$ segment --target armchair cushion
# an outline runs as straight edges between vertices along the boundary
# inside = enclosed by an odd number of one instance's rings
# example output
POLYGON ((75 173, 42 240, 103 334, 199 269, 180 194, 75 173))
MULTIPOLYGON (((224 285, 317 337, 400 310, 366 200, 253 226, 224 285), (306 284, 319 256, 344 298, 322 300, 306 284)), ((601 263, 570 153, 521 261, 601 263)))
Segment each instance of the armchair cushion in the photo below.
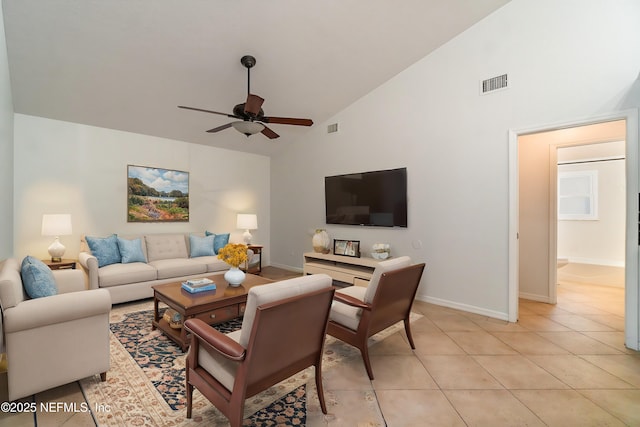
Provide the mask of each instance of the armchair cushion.
MULTIPOLYGON (((201 345, 198 352, 198 359, 201 366, 221 383, 226 388, 230 391, 232 391, 234 386, 236 374, 240 361, 235 360, 225 357, 220 352, 209 352, 201 345)), ((238 343, 241 331, 242 330, 238 330, 224 335, 238 343)))
POLYGON ((97 258, 99 267, 122 262, 121 261, 121 255, 118 246, 116 233, 106 238, 101 238, 86 236, 86 240, 92 254, 97 258))
POLYGON ((261 305, 310 292, 328 287, 331 287, 331 280, 326 274, 314 274, 254 287, 249 290, 239 341, 239 342, 245 349, 248 344, 256 313, 257 307, 261 305))
POLYGON ((108 313, 111 308, 111 301, 110 294, 104 289, 71 292, 52 296, 45 298, 39 298, 24 301, 4 313, 4 326, 6 334, 18 332, 86 318, 102 313, 108 313))
POLYGON ((366 289, 363 301, 366 303, 371 304, 375 295, 381 275, 386 272, 400 269, 411 265, 411 258, 408 256, 400 256, 402 257, 393 258, 380 262, 375 269, 371 279, 366 289))
POLYGON ((142 243, 140 238, 129 240, 118 237, 117 242, 118 247, 121 257, 121 261, 124 265, 126 263, 141 262, 146 262, 146 258, 143 251, 142 247, 142 243))
POLYGON ((20 266, 16 258, 9 258, 0 265, 0 301, 4 310, 15 306, 25 300, 26 296, 20 275, 20 266))
POLYGON ((24 287, 29 297, 34 298, 48 297, 49 296, 56 295, 58 292, 54 278, 51 269, 41 261, 31 256, 28 256, 23 259, 21 266, 21 275, 24 287))
POLYGON ((341 295, 347 295, 355 298, 363 302, 367 288, 356 286, 351 286, 336 291, 336 295, 332 304, 330 315, 330 320, 343 325, 353 330, 357 330, 362 314, 362 308, 355 307, 335 300, 341 295))

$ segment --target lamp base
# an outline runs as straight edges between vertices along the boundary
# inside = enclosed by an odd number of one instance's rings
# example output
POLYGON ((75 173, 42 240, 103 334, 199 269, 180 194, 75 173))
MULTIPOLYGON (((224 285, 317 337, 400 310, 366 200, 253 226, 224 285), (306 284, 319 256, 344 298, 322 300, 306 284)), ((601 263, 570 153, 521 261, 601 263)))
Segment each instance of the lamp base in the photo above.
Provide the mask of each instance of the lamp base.
POLYGON ((56 237, 53 243, 49 246, 48 251, 51 257, 52 262, 61 262, 63 256, 66 249, 60 242, 58 237, 56 237))
POLYGON ((243 239, 246 245, 252 244, 251 243, 252 236, 248 229, 243 234, 243 239))

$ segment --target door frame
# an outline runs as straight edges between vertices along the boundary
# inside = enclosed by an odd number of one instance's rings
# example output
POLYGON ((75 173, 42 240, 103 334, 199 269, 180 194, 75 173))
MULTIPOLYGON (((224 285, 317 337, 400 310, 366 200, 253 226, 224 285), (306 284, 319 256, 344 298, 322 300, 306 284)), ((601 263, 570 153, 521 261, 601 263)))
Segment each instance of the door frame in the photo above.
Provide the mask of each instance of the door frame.
POLYGON ((518 246, 519 218, 519 175, 518 152, 518 136, 619 120, 626 120, 626 212, 625 283, 625 346, 635 350, 640 350, 640 283, 638 271, 639 260, 639 188, 639 124, 638 109, 629 109, 561 123, 543 124, 529 128, 509 129, 509 245, 508 292, 508 320, 515 323, 518 318, 519 278, 519 250, 518 246))

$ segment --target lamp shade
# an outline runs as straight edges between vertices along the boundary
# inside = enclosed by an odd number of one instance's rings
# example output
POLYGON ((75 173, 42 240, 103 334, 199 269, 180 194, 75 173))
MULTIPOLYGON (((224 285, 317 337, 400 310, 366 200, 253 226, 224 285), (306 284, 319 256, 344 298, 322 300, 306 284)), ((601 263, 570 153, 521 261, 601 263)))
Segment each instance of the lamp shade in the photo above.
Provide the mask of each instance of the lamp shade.
POLYGON ((231 124, 233 128, 242 133, 248 136, 261 132, 265 128, 261 123, 248 121, 236 121, 231 124))
POLYGON ((71 214, 44 214, 42 220, 42 225, 41 234, 44 236, 54 236, 71 235, 72 233, 71 214))
POLYGON ((237 214, 237 228, 239 229, 252 230, 257 229, 257 214, 237 214))

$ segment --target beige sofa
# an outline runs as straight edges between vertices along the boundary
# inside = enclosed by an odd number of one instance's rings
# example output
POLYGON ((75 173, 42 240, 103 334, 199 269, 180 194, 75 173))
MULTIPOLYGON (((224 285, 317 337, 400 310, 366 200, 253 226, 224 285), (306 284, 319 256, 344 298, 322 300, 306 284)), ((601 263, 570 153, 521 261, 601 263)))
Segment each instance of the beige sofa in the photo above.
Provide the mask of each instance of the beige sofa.
MULTIPOLYGON (((125 263, 119 262, 99 267, 97 258, 91 252, 85 238, 81 245, 81 251, 78 258, 80 265, 87 275, 90 289, 107 289, 111 295, 113 304, 153 297, 152 285, 181 281, 228 270, 230 266, 215 255, 207 256, 190 257, 190 236, 195 233, 183 234, 156 234, 129 236, 121 236, 128 240, 140 239, 145 262, 131 262, 125 263)), ((204 237, 200 233, 197 237, 204 237)))
POLYGON ((84 276, 80 270, 52 271, 58 294, 31 299, 26 294, 21 277, 21 264, 16 258, 9 258, 0 264, 0 302, 2 306, 2 323, 8 367, 8 394, 11 401, 93 375, 101 373, 103 380, 110 366, 109 337, 109 316, 111 301, 109 293, 104 290, 86 290, 84 276))

